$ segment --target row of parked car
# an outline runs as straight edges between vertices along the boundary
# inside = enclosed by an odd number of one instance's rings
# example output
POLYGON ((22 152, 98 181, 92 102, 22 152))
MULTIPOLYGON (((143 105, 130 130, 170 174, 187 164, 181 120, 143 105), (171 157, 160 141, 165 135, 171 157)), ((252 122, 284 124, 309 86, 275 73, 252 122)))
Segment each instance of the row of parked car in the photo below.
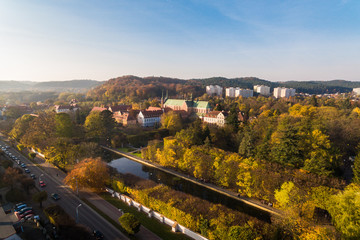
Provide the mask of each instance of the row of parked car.
POLYGON ((25 221, 31 219, 38 219, 39 221, 39 216, 34 214, 33 208, 24 203, 17 203, 14 208, 14 213, 18 220, 25 221))

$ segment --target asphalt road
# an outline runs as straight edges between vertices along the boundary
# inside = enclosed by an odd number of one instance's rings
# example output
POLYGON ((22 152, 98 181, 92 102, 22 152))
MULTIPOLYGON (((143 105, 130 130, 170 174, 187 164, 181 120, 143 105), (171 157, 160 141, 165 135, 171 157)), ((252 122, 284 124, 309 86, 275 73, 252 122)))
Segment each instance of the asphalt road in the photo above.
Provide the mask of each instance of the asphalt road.
MULTIPOLYGON (((46 168, 44 172, 44 170, 38 167, 29 160, 22 155, 16 150, 10 147, 8 151, 19 158, 21 162, 26 164, 31 173, 35 174, 37 178, 35 181, 39 189, 47 191, 48 195, 48 202, 52 202, 57 204, 61 206, 69 215, 76 219, 76 209, 78 206, 78 221, 79 223, 84 225, 92 230, 97 230, 101 231, 104 235, 105 239, 111 240, 120 239, 128 239, 127 237, 101 216, 77 197, 75 193, 70 189, 62 183, 57 180, 52 176, 46 173, 46 168), (51 198, 51 193, 58 193, 62 199, 55 201, 51 198), (40 188, 39 183, 40 179, 46 183, 46 187, 40 188)), ((4 146, 4 142, 7 146, 11 146, 7 143, 2 140, 1 139, 0 144, 4 146)), ((15 166, 21 167, 14 161, 15 166)))

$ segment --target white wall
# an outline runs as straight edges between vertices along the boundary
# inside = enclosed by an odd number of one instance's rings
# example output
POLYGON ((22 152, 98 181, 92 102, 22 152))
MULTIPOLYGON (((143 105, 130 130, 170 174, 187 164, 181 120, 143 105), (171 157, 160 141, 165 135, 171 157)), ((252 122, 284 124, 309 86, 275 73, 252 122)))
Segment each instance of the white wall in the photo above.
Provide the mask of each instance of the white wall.
POLYGON ((125 195, 116 192, 111 189, 107 188, 106 187, 106 191, 112 194, 113 197, 116 197, 121 200, 125 202, 130 206, 134 206, 135 207, 139 210, 151 215, 154 218, 167 225, 171 227, 174 232, 176 231, 181 232, 186 235, 196 240, 208 240, 208 239, 202 236, 179 224, 175 221, 165 217, 165 216, 157 212, 153 211, 149 208, 141 205, 141 204, 134 201, 129 197, 125 195))

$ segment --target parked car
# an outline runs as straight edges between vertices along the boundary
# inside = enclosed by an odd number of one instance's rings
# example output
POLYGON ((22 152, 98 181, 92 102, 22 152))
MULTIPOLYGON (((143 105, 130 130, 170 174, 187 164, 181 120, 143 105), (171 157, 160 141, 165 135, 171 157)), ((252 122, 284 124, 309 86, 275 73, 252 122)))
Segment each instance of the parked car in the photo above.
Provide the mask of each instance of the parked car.
POLYGON ((24 169, 25 173, 30 173, 30 170, 26 168, 24 169))
POLYGON ((26 222, 26 220, 30 219, 35 215, 32 213, 30 214, 29 214, 23 217, 25 218, 23 218, 26 222))
POLYGON ((26 168, 26 165, 27 164, 23 163, 20 165, 22 168, 26 168))
POLYGON ((23 204, 18 206, 13 210, 18 211, 19 211, 24 208, 28 206, 25 204, 23 204))
POLYGON ((15 208, 16 208, 21 205, 22 205, 26 204, 21 202, 16 204, 15 203, 15 208))
POLYGON ((39 181, 39 186, 41 187, 45 187, 46 185, 44 181, 39 181))
POLYGON ((100 231, 96 230, 93 231, 93 236, 98 240, 99 240, 104 238, 104 236, 100 231))
POLYGON ((29 210, 25 212, 24 213, 19 215, 19 218, 23 218, 28 215, 31 214, 33 214, 33 210, 29 210))
POLYGON ((18 211, 15 211, 15 213, 22 214, 25 212, 34 209, 31 207, 26 207, 18 211))
POLYGON ((60 199, 60 195, 56 193, 52 193, 51 196, 55 201, 59 200, 60 199))

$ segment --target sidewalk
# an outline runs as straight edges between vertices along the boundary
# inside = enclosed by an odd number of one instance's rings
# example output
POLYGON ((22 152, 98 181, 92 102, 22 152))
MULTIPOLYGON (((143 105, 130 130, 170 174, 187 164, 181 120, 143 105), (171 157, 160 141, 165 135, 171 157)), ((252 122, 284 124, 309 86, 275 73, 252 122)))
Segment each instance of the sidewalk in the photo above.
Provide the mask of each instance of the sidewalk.
MULTIPOLYGON (((92 204, 97 208, 116 222, 118 222, 118 219, 121 215, 120 211, 114 206, 96 194, 91 192, 87 192, 81 191, 80 195, 88 200, 92 204)), ((35 157, 33 161, 43 168, 44 172, 45 171, 55 179, 58 181, 62 182, 66 176, 66 174, 60 170, 49 163, 45 162, 45 160, 39 157, 35 157)), ((162 239, 146 228, 141 225, 140 231, 135 235, 137 239, 142 240, 160 240, 162 239)))

